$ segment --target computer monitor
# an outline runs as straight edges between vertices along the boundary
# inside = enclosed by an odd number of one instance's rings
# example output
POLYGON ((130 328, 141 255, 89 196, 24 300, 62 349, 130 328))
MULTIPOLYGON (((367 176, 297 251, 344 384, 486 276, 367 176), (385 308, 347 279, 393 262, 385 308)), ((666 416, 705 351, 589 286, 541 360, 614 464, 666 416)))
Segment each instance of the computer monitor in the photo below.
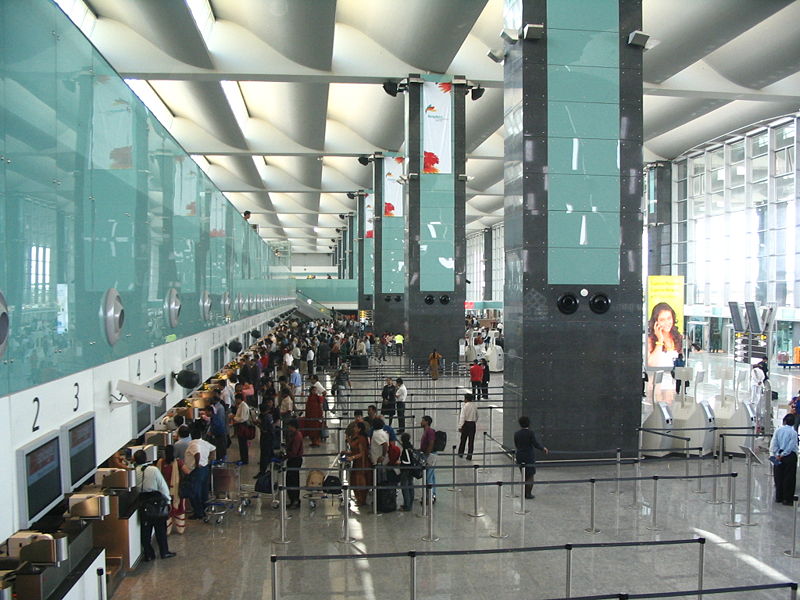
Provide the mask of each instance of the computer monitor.
POLYGON ((136 401, 135 404, 136 409, 134 415, 134 433, 133 437, 137 438, 142 435, 151 428, 154 420, 152 414, 153 407, 148 403, 136 401))
POLYGON ((60 431, 55 431, 39 438, 17 450, 18 495, 20 528, 25 529, 44 515, 63 499, 63 477, 60 447, 60 431))
POLYGON ((64 485, 64 492, 70 492, 83 483, 93 475, 97 467, 96 450, 95 422, 94 414, 87 416, 85 415, 68 423, 61 427, 61 438, 60 442, 62 454, 62 461, 66 468, 66 475, 64 485))
MULTIPOLYGON (((159 407, 155 407, 155 421, 161 418, 167 412, 168 408, 167 404, 168 402, 168 397, 166 394, 162 399, 159 407)), ((166 384, 166 378, 163 377, 147 385, 147 387, 163 392, 167 393, 166 384)))

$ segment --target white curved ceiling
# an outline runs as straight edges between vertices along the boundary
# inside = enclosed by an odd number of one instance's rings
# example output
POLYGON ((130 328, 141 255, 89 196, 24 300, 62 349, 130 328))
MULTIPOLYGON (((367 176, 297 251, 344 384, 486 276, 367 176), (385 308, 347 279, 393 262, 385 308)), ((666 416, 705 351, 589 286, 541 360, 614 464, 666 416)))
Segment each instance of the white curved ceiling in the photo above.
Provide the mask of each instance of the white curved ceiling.
MULTIPOLYGON (((120 74, 130 81, 157 116, 239 210, 250 210, 263 238, 289 241, 297 252, 328 252, 342 213, 356 208, 345 192, 371 187, 372 170, 355 161, 358 155, 403 149, 403 98, 385 95, 380 84, 418 72, 440 72, 464 75, 488 88, 481 100, 467 103, 468 230, 478 230, 503 220, 503 68, 485 56, 489 49, 501 47, 503 0, 56 0, 74 19, 120 74), (145 82, 156 93, 140 93, 145 82)), ((644 55, 644 108, 645 160, 670 159, 699 143, 763 119, 800 109, 800 38, 795 31, 800 19, 800 0, 643 0, 643 28, 654 44, 644 55)))

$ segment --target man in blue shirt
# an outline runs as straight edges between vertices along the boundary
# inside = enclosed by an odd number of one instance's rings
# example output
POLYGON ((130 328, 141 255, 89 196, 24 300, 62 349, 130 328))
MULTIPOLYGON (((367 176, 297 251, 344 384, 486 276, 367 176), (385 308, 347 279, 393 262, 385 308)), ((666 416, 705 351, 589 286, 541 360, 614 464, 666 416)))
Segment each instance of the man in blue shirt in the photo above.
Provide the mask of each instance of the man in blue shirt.
POLYGON ((290 369, 289 383, 292 389, 295 398, 296 397, 302 394, 302 378, 299 372, 295 366, 291 366, 290 369))
POLYGON ((770 448, 770 453, 775 459, 773 473, 776 495, 774 501, 781 502, 785 505, 792 505, 795 493, 798 443, 798 433, 793 429, 795 415, 787 414, 783 420, 783 425, 776 430, 773 436, 770 448))

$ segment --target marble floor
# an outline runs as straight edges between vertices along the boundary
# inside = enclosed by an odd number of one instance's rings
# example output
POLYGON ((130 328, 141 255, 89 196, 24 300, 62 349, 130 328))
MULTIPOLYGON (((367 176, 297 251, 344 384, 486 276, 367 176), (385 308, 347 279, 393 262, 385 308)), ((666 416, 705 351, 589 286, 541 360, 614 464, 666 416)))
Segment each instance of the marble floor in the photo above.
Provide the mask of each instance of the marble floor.
MULTIPOLYGON (((474 503, 472 486, 451 492, 451 456, 441 456, 437 473, 439 488, 433 515, 437 542, 422 541, 429 528, 417 502, 413 513, 372 514, 369 507, 353 510, 350 522, 354 544, 341 544, 342 514, 338 499, 320 500, 313 511, 306 498, 300 510, 288 511, 287 544, 279 544, 279 510, 273 509, 270 498, 256 499, 243 516, 231 514, 218 525, 191 521, 184 536, 170 536, 171 549, 179 554, 175 559, 143 564, 120 584, 114 600, 149 600, 163 594, 219 599, 272 599, 270 554, 298 556, 351 555, 431 550, 487 550, 585 543, 706 539, 704 577, 705 588, 785 582, 800 580, 800 560, 783 555, 791 546, 793 508, 773 503, 769 468, 755 467, 752 491, 753 527, 728 527, 730 504, 710 504, 712 480, 703 480, 703 494, 696 493, 697 480, 659 479, 656 520, 660 532, 647 529, 653 522, 653 483, 622 482, 618 496, 615 483, 596 484, 595 534, 585 532, 590 523, 590 483, 557 483, 615 476, 616 466, 542 466, 537 472, 536 499, 525 502, 529 514, 517 515, 521 500, 508 496, 508 486, 501 491, 503 540, 491 537, 498 525, 498 495, 496 485, 477 488, 481 517, 470 517, 474 503)), ((495 600, 564 598, 566 550, 557 549, 537 552, 417 557, 417 595, 419 599, 491 598, 495 600)), ((607 593, 652 593, 696 589, 700 545, 693 543, 684 545, 573 549, 571 596, 607 593)), ((278 562, 278 598, 294 599, 409 598, 409 557, 396 557, 278 562)), ((512 471, 508 458, 494 453, 487 458, 488 469, 478 475, 481 482, 509 481, 512 471)), ((685 466, 682 460, 651 460, 641 466, 641 475, 683 476, 685 466)), ((305 465, 327 469, 337 448, 335 436, 323 448, 307 449, 305 465)), ((761 599, 790 598, 789 589, 721 595, 704 594, 704 598, 761 599)), ((743 523, 746 493, 743 460, 737 460, 736 520, 743 523)), ((435 424, 451 433, 448 446, 455 441, 456 408, 435 412, 435 424)), ((355 373, 354 396, 366 402, 375 395, 375 382, 355 373)), ((465 381, 446 376, 436 383, 441 397, 453 398, 465 381)), ((456 481, 462 485, 474 478, 472 464, 457 458, 456 481)), ((431 383, 406 378, 408 391, 430 396, 431 383)), ((477 438, 489 426, 485 411, 481 412, 477 438)), ((243 481, 252 480, 256 465, 243 467, 243 481)), ((718 498, 726 497, 728 482, 719 479, 718 498)), ((714 466, 711 460, 701 462, 702 473, 712 474, 714 466)), ((502 419, 495 415, 492 432, 499 438, 502 419)), ((622 476, 634 476, 634 466, 625 465, 622 476)), ((492 386, 502 385, 502 375, 493 375, 492 386)), ((690 471, 697 474, 696 461, 690 471)))

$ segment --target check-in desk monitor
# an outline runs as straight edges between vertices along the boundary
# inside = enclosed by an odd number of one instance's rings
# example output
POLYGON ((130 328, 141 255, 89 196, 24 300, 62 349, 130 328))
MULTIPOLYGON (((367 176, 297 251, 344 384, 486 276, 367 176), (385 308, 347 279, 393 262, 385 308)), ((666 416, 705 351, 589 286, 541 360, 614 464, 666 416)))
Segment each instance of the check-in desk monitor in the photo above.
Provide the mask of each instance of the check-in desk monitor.
POLYGON ((64 491, 71 491, 83 483, 93 475, 97 466, 94 416, 80 418, 61 427, 61 445, 65 453, 65 462, 69 476, 64 491))
POLYGON ((17 450, 17 465, 20 515, 20 528, 27 528, 62 500, 63 490, 62 469, 59 432, 57 431, 40 438, 17 450))

